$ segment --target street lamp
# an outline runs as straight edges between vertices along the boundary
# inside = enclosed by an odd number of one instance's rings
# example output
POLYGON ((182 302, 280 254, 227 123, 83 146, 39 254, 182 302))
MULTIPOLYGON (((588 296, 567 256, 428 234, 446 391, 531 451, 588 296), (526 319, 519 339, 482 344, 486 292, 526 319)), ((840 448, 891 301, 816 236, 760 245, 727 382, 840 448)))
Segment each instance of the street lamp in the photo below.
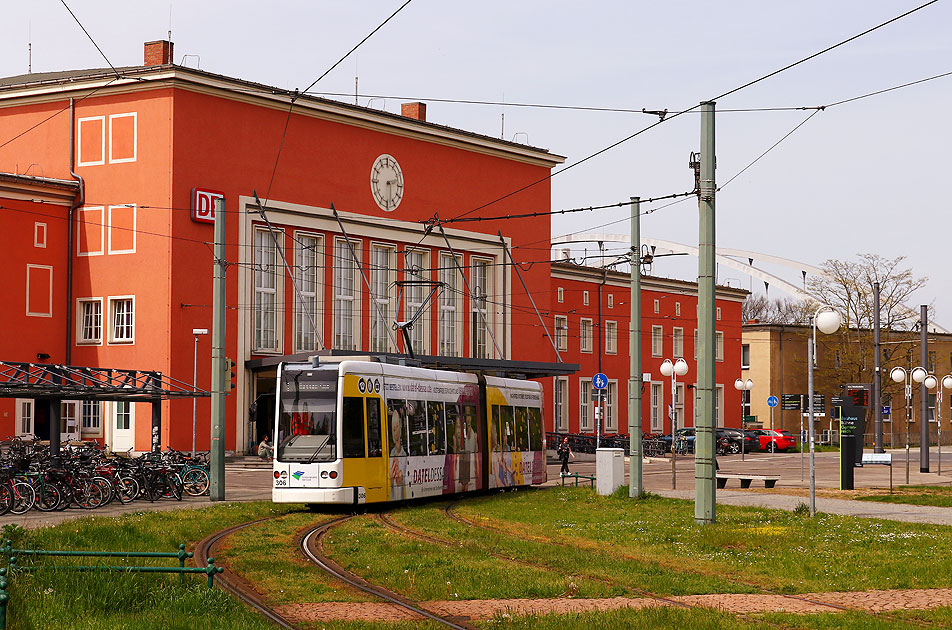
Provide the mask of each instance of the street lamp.
MULTIPOLYGON (((909 485, 910 450, 909 434, 913 415, 912 400, 912 381, 921 384, 930 376, 925 368, 918 366, 909 371, 902 367, 896 366, 890 372, 890 378, 897 383, 904 383, 904 389, 906 412, 905 455, 905 483, 909 485)), ((931 377, 934 382, 936 377, 931 377)))
POLYGON ((816 332, 818 328, 823 334, 832 334, 838 330, 842 321, 839 313, 828 305, 821 305, 817 309, 811 319, 812 331, 812 337, 808 346, 808 393, 809 427, 810 479, 810 516, 814 517, 816 512, 815 503, 815 437, 814 414, 814 370, 816 363, 816 332))
MULTIPOLYGON (((741 442, 741 446, 742 462, 745 458, 746 442, 746 431, 743 412, 744 408, 744 396, 743 393, 741 395, 741 418, 742 422, 741 426, 741 430, 744 431, 744 436, 741 442)), ((754 384, 752 380, 748 378, 746 380, 739 378, 734 381, 734 387, 741 392, 750 391, 754 384)))
MULTIPOLYGON (((208 334, 208 329, 202 328, 198 328, 191 330, 194 337, 193 375, 193 395, 197 390, 197 351, 199 336, 208 334)), ((192 457, 194 458, 196 454, 196 429, 197 407, 197 397, 193 396, 192 425, 192 457)))
POLYGON ((677 416, 677 391, 676 386, 677 380, 677 376, 683 376, 689 371, 689 367, 686 361, 682 358, 678 358, 675 363, 668 359, 664 360, 660 367, 660 371, 663 376, 670 376, 672 380, 672 412, 671 416, 672 422, 672 444, 671 448, 672 456, 672 489, 676 489, 676 462, 677 416))
POLYGON ((942 459, 941 448, 941 413, 943 393, 943 389, 952 389, 952 375, 946 375, 940 380, 941 386, 937 389, 936 400, 937 439, 938 447, 938 474, 941 475, 941 463, 942 459))

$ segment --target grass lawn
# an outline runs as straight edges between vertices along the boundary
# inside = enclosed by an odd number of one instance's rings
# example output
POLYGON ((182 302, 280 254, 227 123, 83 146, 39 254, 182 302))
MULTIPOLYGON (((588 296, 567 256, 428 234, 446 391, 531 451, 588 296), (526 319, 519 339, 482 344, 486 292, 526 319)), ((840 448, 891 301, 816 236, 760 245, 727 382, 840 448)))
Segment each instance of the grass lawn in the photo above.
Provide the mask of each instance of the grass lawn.
POLYGON ((946 486, 921 486, 912 485, 908 486, 898 486, 891 495, 887 492, 874 494, 868 494, 854 497, 858 500, 931 506, 942 507, 952 507, 952 487, 946 486))

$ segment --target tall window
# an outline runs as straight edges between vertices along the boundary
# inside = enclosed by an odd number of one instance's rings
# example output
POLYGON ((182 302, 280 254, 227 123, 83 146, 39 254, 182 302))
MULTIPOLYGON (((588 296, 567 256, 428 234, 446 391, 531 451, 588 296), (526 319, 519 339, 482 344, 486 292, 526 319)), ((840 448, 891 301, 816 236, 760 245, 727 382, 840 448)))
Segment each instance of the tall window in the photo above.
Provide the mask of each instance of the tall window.
POLYGON ((657 314, 660 310, 660 300, 656 299, 654 300, 653 301, 653 312, 657 314))
MULTIPOLYGON (((256 228, 254 234, 253 262, 254 266, 254 334, 254 350, 270 352, 278 351, 277 332, 277 300, 279 273, 277 267, 277 250, 271 232, 265 229, 256 228)), ((282 238, 284 233, 276 232, 275 237, 282 238)))
POLYGON ((724 385, 717 385, 716 387, 715 406, 715 426, 720 427, 724 427, 724 385))
POLYGON ((568 432, 569 428, 568 417, 568 379, 565 377, 556 377, 555 381, 554 402, 554 414, 557 432, 568 432))
POLYGON ((334 271, 334 306, 333 310, 334 332, 334 348, 346 350, 357 350, 359 326, 357 319, 359 315, 358 292, 358 276, 359 272, 355 258, 360 256, 360 241, 351 241, 350 244, 353 248, 353 255, 346 239, 338 238, 335 242, 334 271))
POLYGON ((580 348, 581 352, 592 352, 592 320, 584 318, 580 320, 580 348))
POLYGON ((395 249, 389 246, 373 244, 371 250, 370 282, 374 306, 371 310, 371 351, 386 352, 391 349, 388 332, 393 318, 390 295, 390 289, 395 249))
POLYGON ((936 422, 936 393, 927 393, 927 414, 928 422, 936 422))
POLYGON ((695 329, 694 332, 694 359, 697 360, 698 358, 698 348, 699 334, 697 329, 695 329))
POLYGON ((557 300, 560 304, 564 302, 564 288, 562 287, 558 287, 557 290, 557 300))
POLYGON ((472 356, 478 358, 490 358, 489 339, 489 330, 493 323, 492 316, 493 310, 490 305, 489 298, 492 294, 491 287, 491 261, 471 257, 472 274, 471 285, 473 294, 471 298, 472 318, 471 329, 472 333, 472 356))
POLYGON ((617 354, 617 322, 613 321, 605 321, 605 352, 608 354, 617 354))
POLYGON ((95 433, 99 431, 100 427, 100 409, 101 403, 98 401, 82 401, 81 414, 81 423, 82 431, 88 433, 95 433))
POLYGON ((317 346, 317 326, 322 320, 322 313, 320 308, 321 292, 320 272, 323 267, 321 237, 298 234, 297 239, 295 272, 298 294, 295 299, 295 352, 305 352, 315 350, 317 346))
POLYGON ((110 301, 110 317, 111 321, 110 330, 110 341, 114 343, 130 343, 134 341, 134 298, 112 298, 110 301))
POLYGON ((556 345, 559 351, 567 351, 568 347, 568 320, 567 316, 555 316, 555 335, 556 345))
POLYGON ((439 277, 442 284, 439 303, 439 353, 443 356, 458 356, 458 335, 459 331, 458 320, 460 311, 459 307, 460 297, 458 273, 453 256, 448 254, 440 254, 440 264, 439 277))
POLYGON ((78 300, 78 315, 77 319, 78 327, 77 342, 84 344, 97 344, 102 342, 102 300, 98 298, 95 299, 88 299, 78 300))
POLYGON ((724 333, 720 331, 715 332, 716 342, 716 361, 724 361, 724 333))
MULTIPOLYGON (((426 264, 426 255, 424 251, 418 250, 405 251, 404 258, 404 279, 413 283, 405 286, 405 320, 409 321, 419 313, 429 292, 428 287, 422 282, 428 279, 425 272, 426 264)), ((428 346, 427 342, 428 318, 425 314, 420 314, 409 333, 414 352, 420 354, 426 354, 428 346)))
POLYGON ((742 402, 742 423, 744 418, 751 415, 751 390, 741 390, 742 402))
POLYGON ((651 395, 650 406, 651 432, 656 433, 663 431, 662 404, 663 406, 662 391, 663 384, 651 382, 650 387, 651 395))
POLYGON ((682 427, 687 426, 687 422, 688 418, 684 412, 685 402, 685 383, 676 383, 674 407, 679 426, 682 427))
POLYGON ((590 407, 590 403, 592 384, 591 379, 579 378, 579 408, 580 432, 590 432, 593 430, 592 425, 592 415, 590 407))
POLYGON ((673 328, 673 356, 676 358, 683 358, 683 328, 677 328, 673 328))
POLYGON ((681 306, 680 302, 676 302, 675 305, 675 316, 680 316, 681 314, 681 306))
POLYGON ((131 402, 127 401, 119 401, 115 403, 115 428, 118 430, 128 430, 131 426, 131 402))
POLYGON ((589 292, 587 291, 583 291, 583 305, 589 305, 589 292))
POLYGON ((609 381, 606 391, 605 404, 605 418, 604 429, 606 433, 613 433, 617 432, 617 421, 615 411, 615 403, 617 392, 617 381, 609 381))
POLYGON ((749 369, 750 365, 750 344, 742 344, 742 348, 741 365, 742 369, 749 369))
POLYGON ((20 435, 33 435, 33 400, 18 400, 17 402, 20 414, 20 435))
POLYGON ((607 307, 610 309, 614 307, 614 295, 610 293, 607 296, 607 307))
POLYGON ((652 356, 658 357, 662 356, 663 350, 663 330, 662 326, 652 326, 652 344, 651 346, 652 356))

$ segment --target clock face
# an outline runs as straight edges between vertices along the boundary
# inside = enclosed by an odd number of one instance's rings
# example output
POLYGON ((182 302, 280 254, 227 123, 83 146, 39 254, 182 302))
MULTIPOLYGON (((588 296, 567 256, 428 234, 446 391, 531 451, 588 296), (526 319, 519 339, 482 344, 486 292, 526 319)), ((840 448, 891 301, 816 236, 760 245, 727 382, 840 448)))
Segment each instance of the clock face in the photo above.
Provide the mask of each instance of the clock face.
POLYGON ((371 190, 374 198, 379 207, 387 212, 395 210, 402 200, 404 192, 404 184, 403 175, 399 165, 393 157, 387 154, 383 154, 376 159, 373 165, 371 175, 371 190))

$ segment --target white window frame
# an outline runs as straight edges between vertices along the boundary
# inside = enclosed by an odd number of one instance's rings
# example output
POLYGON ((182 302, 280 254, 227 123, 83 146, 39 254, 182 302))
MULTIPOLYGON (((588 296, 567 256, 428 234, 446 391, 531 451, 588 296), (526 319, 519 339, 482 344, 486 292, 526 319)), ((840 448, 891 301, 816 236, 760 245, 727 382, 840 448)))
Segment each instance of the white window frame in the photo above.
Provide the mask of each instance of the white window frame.
POLYGON ((610 293, 608 294, 607 295, 607 307, 610 309, 614 308, 614 295, 610 293))
POLYGON ((663 353, 663 326, 652 325, 651 352, 653 357, 661 357, 663 353))
POLYGON ((106 206, 90 206, 88 207, 79 208, 76 214, 76 257, 100 256, 105 254, 106 232, 106 206), (99 245, 98 249, 90 249, 83 251, 81 247, 82 227, 87 224, 85 217, 88 213, 92 213, 97 211, 100 215, 98 222, 91 222, 87 225, 98 227, 99 233, 99 245))
MULTIPOLYGON (((411 280, 424 281, 429 280, 427 269, 429 252, 423 249, 407 249, 403 256, 403 274, 404 280, 411 280)), ((430 339, 429 334, 430 316, 425 312, 417 319, 412 328, 408 331, 415 354, 428 354, 430 339)), ((429 293, 428 286, 422 285, 407 285, 404 290, 404 320, 409 321, 418 312, 429 293)))
MULTIPOLYGON (((107 251, 109 255, 128 254, 132 254, 136 253, 137 241, 137 206, 134 204, 120 204, 118 205, 112 205, 108 206, 108 211, 107 226, 106 230, 107 234, 107 251), (129 209, 130 207, 132 211, 132 245, 131 249, 113 249, 112 240, 112 231, 113 233, 112 218, 114 209, 129 209)), ((118 228, 124 230, 127 228, 118 228)))
POLYGON ((124 296, 108 296, 108 343, 126 345, 135 343, 135 295, 126 295, 124 296), (117 322, 118 317, 117 308, 121 304, 129 303, 131 310, 127 315, 129 322, 123 322, 120 326, 117 322), (129 334, 116 334, 121 332, 129 334))
POLYGON ((53 286, 53 267, 45 265, 26 264, 26 297, 25 301, 26 315, 32 317, 52 318, 53 286), (47 308, 45 312, 35 311, 30 311, 31 302, 30 298, 31 294, 31 280, 34 270, 42 270, 49 280, 48 285, 47 308))
POLYGON ((579 378, 579 431, 582 433, 594 431, 593 422, 593 417, 591 405, 592 398, 591 394, 592 386, 591 378, 579 378))
POLYGON ((39 248, 47 248, 47 239, 48 231, 47 224, 42 222, 34 222, 34 247, 39 248))
POLYGON ((584 292, 583 290, 583 305, 589 305, 590 301, 590 296, 589 291, 585 290, 584 292))
POLYGON ((694 329, 694 360, 696 361, 698 358, 698 346, 699 336, 698 329, 694 329))
POLYGON ((682 382, 676 382, 674 406, 678 422, 678 426, 682 428, 686 426, 687 417, 685 413, 685 405, 686 385, 682 382))
POLYGON ((109 115, 109 164, 135 162, 137 159, 137 112, 124 113, 109 115), (113 143, 112 139, 113 131, 113 120, 117 118, 123 118, 126 117, 133 117, 133 151, 132 157, 126 158, 113 158, 113 143))
POLYGON ((609 379, 605 397, 605 416, 603 426, 605 433, 618 433, 617 418, 615 411, 615 402, 618 397, 618 381, 613 379, 609 379))
POLYGON ((672 336, 673 341, 672 354, 674 358, 683 358, 683 328, 674 326, 672 336))
POLYGON ((252 234, 253 262, 252 280, 253 286, 252 345, 253 353, 279 353, 281 348, 280 340, 283 322, 283 309, 279 310, 278 305, 283 303, 283 273, 279 272, 278 260, 279 254, 276 239, 283 244, 284 234, 283 230, 277 229, 272 232, 264 226, 255 226, 252 234))
POLYGON ((79 406, 79 416, 77 424, 79 426, 81 435, 87 435, 102 436, 102 402, 98 401, 80 401, 79 406))
POLYGON ((495 358, 495 349, 491 343, 490 332, 494 324, 493 294, 493 276, 494 260, 487 258, 470 256, 471 275, 470 282, 473 294, 470 298, 470 309, 472 313, 471 324, 471 348, 472 356, 476 358, 495 358))
POLYGON ((459 274, 456 262, 463 263, 448 252, 440 252, 439 259, 439 279, 442 284, 439 297, 438 330, 439 336, 438 340, 439 354, 443 356, 460 356, 462 326, 460 324, 462 297, 460 289, 459 274))
POLYGON ((651 381, 649 384, 650 408, 650 432, 657 433, 663 432, 663 382, 651 381))
POLYGON ((562 287, 558 287, 557 290, 557 299, 558 303, 563 303, 564 301, 564 288, 562 287))
POLYGON ((660 312, 660 300, 658 299, 654 299, 653 302, 653 312, 656 314, 660 312))
POLYGON ((361 346, 360 338, 362 318, 359 261, 361 257, 363 242, 358 239, 350 239, 350 247, 347 239, 342 237, 334 237, 334 256, 333 267, 334 271, 333 290, 333 348, 344 350, 359 350, 361 346))
POLYGON ((317 347, 318 334, 323 338, 323 289, 324 251, 322 235, 309 232, 294 232, 295 263, 294 272, 297 291, 295 296, 294 319, 294 352, 305 352, 314 351, 317 347))
POLYGON ((741 351, 741 369, 750 369, 750 344, 742 344, 741 351))
POLYGON ((715 425, 717 427, 724 427, 724 401, 725 389, 723 384, 716 385, 715 408, 715 416, 716 420, 715 425))
POLYGON ((613 320, 605 320, 605 350, 606 354, 617 354, 617 322, 613 320))
POLYGON ((76 345, 102 345, 103 341, 103 298, 78 298, 76 301, 76 309, 77 313, 76 322, 76 345), (98 331, 98 335, 92 336, 87 336, 86 318, 85 307, 86 304, 98 304, 98 312, 89 314, 96 319, 95 323, 89 322, 98 331))
POLYGON ((716 320, 721 320, 721 309, 720 307, 716 307, 716 320))
POLYGON ((716 361, 720 362, 724 361, 724 331, 715 331, 716 353, 716 361))
POLYGON ((112 420, 114 429, 119 431, 130 430, 133 425, 133 403, 130 401, 116 401, 113 407, 112 420), (125 417, 127 421, 125 426, 120 426, 120 418, 125 417), (122 411, 121 409, 124 404, 126 407, 126 411, 122 411))
POLYGON ((35 436, 35 401, 31 399, 23 399, 17 398, 15 401, 15 431, 16 435, 21 436, 28 435, 35 436))
POLYGON ((590 318, 580 318, 580 352, 585 353, 592 353, 592 342, 593 320, 590 318))
POLYGON ((556 424, 555 431, 559 433, 567 433, 569 429, 568 412, 569 399, 568 394, 568 377, 554 377, 553 414, 554 421, 556 424))
POLYGON ((556 347, 560 352, 568 350, 568 316, 557 316, 554 317, 554 322, 556 347))
POLYGON ((681 314, 681 303, 679 302, 675 302, 675 316, 680 316, 681 314))
POLYGON ((107 136, 105 120, 105 116, 88 117, 78 118, 76 122, 76 127, 77 139, 76 143, 77 161, 77 166, 81 167, 101 165, 105 164, 106 156, 106 148, 107 136), (83 141, 82 139, 84 123, 88 121, 99 121, 101 130, 102 145, 100 151, 100 158, 95 160, 84 161, 82 151, 83 141))
POLYGON ((371 242, 369 279, 371 290, 372 307, 370 313, 370 351, 375 352, 395 352, 389 332, 394 318, 394 301, 391 297, 391 287, 395 279, 395 272, 396 248, 391 244, 371 242))

